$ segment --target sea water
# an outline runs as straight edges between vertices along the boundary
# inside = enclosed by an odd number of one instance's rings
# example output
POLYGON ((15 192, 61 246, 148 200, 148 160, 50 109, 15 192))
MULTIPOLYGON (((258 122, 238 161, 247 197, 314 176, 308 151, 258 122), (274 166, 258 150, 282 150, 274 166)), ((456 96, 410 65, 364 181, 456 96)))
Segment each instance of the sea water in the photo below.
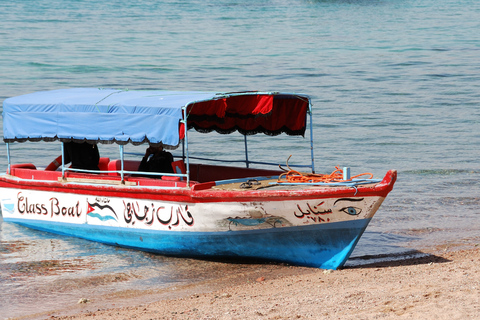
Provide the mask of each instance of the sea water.
MULTIPOLYGON (((329 173, 337 166, 350 167, 352 174, 368 172, 381 179, 388 169, 398 169, 397 184, 372 221, 347 264, 353 264, 368 256, 383 257, 405 256, 428 247, 478 243, 480 231, 480 162, 480 2, 473 0, 261 0, 143 1, 49 0, 0 1, 0 99, 42 90, 79 87, 101 87, 127 89, 228 91, 252 90, 296 92, 311 95, 313 105, 316 172, 329 173)), ((0 319, 54 309, 69 303, 75 304, 80 297, 131 289, 161 288, 209 277, 205 271, 210 262, 168 258, 40 232, 5 222, 0 225, 0 319)), ((308 163, 308 138, 274 137, 250 136, 249 159, 284 163, 291 154, 291 164, 308 163)), ((191 133, 192 146, 199 155, 233 159, 242 158, 243 140, 239 134, 225 135, 191 133)), ((55 143, 11 144, 12 162, 29 162, 45 166, 59 154, 61 148, 55 143)), ((100 145, 102 155, 117 157, 118 147, 100 145)), ((7 169, 6 147, 0 146, 0 168, 7 169)), ((127 150, 143 153, 144 146, 127 150)))

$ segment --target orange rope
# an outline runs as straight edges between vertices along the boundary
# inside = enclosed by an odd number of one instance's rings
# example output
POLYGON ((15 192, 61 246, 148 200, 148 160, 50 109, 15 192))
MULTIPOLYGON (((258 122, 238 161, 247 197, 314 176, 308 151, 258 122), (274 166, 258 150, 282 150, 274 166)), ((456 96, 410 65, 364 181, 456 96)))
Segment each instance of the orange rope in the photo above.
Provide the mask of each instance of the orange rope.
POLYGON ((287 160, 287 166, 290 170, 280 175, 278 179, 279 183, 285 182, 292 183, 325 183, 344 182, 351 181, 356 178, 366 175, 369 175, 369 178, 364 179, 372 179, 374 174, 370 173, 364 173, 353 176, 350 179, 346 180, 343 179, 343 170, 336 166, 334 171, 330 174, 323 174, 303 173, 291 169, 288 165, 288 160, 291 156, 287 160), (281 180, 283 178, 286 180, 281 180))

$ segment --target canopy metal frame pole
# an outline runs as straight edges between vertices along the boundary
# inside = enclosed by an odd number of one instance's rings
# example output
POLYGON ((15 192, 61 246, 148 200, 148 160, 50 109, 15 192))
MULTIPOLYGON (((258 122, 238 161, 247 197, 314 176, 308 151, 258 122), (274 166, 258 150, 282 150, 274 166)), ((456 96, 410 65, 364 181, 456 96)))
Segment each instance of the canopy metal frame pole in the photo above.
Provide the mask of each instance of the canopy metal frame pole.
POLYGON ((188 103, 182 108, 183 110, 183 120, 180 122, 184 124, 184 139, 183 144, 184 160, 186 168, 186 175, 187 175, 186 179, 186 183, 187 187, 190 187, 190 173, 189 158, 188 137, 188 132, 187 119, 188 117, 187 112, 187 108, 190 103, 188 103))
POLYGON ((247 137, 246 133, 244 136, 245 152, 245 156, 246 168, 250 168, 249 167, 248 150, 247 137))
POLYGON ((61 160, 62 162, 61 161, 62 173, 62 180, 65 180, 65 153, 64 142, 62 142, 61 145, 61 155, 62 155, 61 160))
POLYGON ((120 154, 121 164, 121 169, 120 173, 121 177, 121 183, 124 184, 125 184, 124 177, 124 147, 123 145, 119 145, 120 154))
POLYGON ((6 145, 7 153, 7 162, 8 162, 7 166, 7 170, 8 174, 11 174, 11 167, 10 150, 9 144, 7 141, 6 145))
POLYGON ((310 101, 309 102, 309 109, 310 127, 310 131, 311 157, 312 164, 311 165, 312 173, 315 173, 314 154, 313 135, 313 124, 312 105, 310 101))

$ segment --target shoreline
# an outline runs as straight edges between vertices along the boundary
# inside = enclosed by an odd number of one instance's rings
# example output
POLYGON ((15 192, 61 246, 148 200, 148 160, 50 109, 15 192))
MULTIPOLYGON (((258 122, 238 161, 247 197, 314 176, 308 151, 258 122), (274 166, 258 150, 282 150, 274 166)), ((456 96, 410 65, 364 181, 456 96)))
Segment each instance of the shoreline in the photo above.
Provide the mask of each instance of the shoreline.
POLYGON ((454 246, 434 248, 423 257, 401 260, 380 262, 348 267, 336 271, 280 265, 250 265, 241 272, 212 280, 158 290, 116 292, 107 296, 97 297, 66 310, 58 310, 16 319, 51 319, 72 320, 95 319, 262 319, 387 319, 397 318, 414 319, 480 319, 480 247, 476 244, 467 249, 454 246))

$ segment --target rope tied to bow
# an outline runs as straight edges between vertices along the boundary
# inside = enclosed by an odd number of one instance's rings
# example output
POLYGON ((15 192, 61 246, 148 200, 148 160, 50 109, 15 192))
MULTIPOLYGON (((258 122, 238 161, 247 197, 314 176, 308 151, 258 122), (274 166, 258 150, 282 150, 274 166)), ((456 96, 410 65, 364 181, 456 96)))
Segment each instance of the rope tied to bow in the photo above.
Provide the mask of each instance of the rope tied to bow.
POLYGON ((303 173, 296 170, 291 169, 288 162, 292 156, 291 154, 286 162, 288 170, 284 169, 279 164, 279 168, 286 172, 280 175, 278 179, 278 183, 327 183, 346 182, 351 181, 360 177, 365 176, 369 177, 363 179, 373 179, 373 173, 363 173, 350 177, 350 179, 344 179, 343 174, 343 170, 338 166, 336 166, 334 171, 329 174, 325 174, 303 173))

